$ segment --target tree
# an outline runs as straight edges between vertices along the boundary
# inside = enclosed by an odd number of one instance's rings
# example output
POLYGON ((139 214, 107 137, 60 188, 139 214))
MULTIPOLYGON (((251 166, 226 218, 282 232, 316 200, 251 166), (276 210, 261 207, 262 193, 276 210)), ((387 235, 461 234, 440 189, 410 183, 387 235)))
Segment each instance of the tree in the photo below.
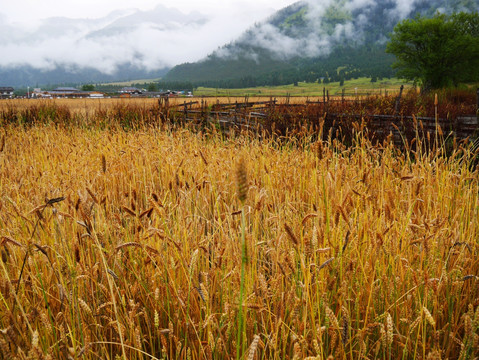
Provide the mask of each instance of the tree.
POLYGON ((157 87, 156 83, 150 83, 148 86, 147 90, 149 91, 147 92, 155 92, 157 91, 157 87))
POLYGON ((92 84, 86 84, 82 86, 82 91, 93 91, 95 90, 95 86, 92 84))
POLYGON ((479 13, 460 13, 451 15, 437 14, 432 18, 418 16, 413 19, 407 19, 397 24, 394 29, 386 48, 387 52, 396 55, 396 61, 392 66, 398 70, 397 75, 408 80, 412 80, 422 86, 422 91, 426 92, 432 89, 447 87, 452 85, 456 86, 462 82, 469 82, 479 79, 479 13))

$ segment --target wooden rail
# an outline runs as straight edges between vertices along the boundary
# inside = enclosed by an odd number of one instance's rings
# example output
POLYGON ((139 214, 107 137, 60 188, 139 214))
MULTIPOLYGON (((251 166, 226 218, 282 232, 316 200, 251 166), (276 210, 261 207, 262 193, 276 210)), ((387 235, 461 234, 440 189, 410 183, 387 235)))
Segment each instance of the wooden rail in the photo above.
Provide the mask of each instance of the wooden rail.
MULTIPOLYGON (((465 115, 454 118, 405 116, 400 114, 402 90, 394 102, 393 114, 387 115, 383 114, 335 113, 330 111, 330 106, 337 102, 361 104, 361 99, 345 99, 333 100, 329 99, 329 94, 325 94, 322 101, 308 101, 302 104, 291 104, 287 98, 286 103, 278 104, 277 100, 272 98, 268 101, 250 102, 246 97, 244 102, 207 104, 206 100, 186 102, 169 107, 167 100, 160 101, 160 108, 167 113, 169 118, 175 121, 182 121, 198 123, 216 122, 223 128, 227 129, 234 128, 265 129, 270 131, 273 127, 276 132, 287 132, 295 127, 321 124, 323 135, 351 132, 353 122, 362 122, 367 127, 369 135, 379 140, 383 139, 392 134, 398 146, 406 139, 410 141, 418 135, 425 137, 434 138, 437 133, 441 134, 445 137, 454 137, 459 140, 469 138, 477 139, 479 135, 479 123, 476 114, 465 115), (302 123, 298 123, 297 108, 302 108, 302 123)), ((478 108, 479 106, 479 89, 478 91, 478 108)))

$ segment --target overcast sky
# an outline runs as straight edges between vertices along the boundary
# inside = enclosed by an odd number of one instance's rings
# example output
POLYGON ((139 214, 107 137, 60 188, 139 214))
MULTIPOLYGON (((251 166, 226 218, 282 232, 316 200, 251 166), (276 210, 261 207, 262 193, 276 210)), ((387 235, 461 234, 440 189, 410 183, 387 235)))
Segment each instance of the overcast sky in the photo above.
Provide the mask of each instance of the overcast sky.
POLYGON ((6 0, 1 3, 0 12, 4 14, 9 22, 27 23, 49 17, 56 16, 62 16, 78 18, 96 18, 104 16, 113 11, 119 9, 138 8, 142 10, 148 10, 153 8, 159 4, 169 7, 174 7, 186 13, 195 10, 208 15, 211 14, 228 16, 228 13, 232 15, 238 15, 238 11, 243 15, 249 13, 252 19, 268 14, 273 10, 277 10, 294 2, 294 0, 176 0, 172 1, 160 0, 47 0, 33 0, 11 1, 6 0))
MULTIPOLYGON (((93 67, 105 73, 113 73, 121 64, 132 64, 142 69, 155 70, 187 62, 194 62, 200 60, 220 47, 237 39, 250 27, 266 19, 276 11, 297 1, 295 0, 74 0, 0 0, 0 55, 0 67, 13 67, 21 65, 29 65, 39 69, 55 69, 59 65, 72 71, 79 67, 93 67)), ((309 4, 308 18, 314 29, 303 39, 290 38, 268 24, 259 25, 252 34, 256 37, 248 41, 264 48, 268 48, 282 56, 302 55, 315 56, 327 54, 335 41, 343 36, 360 38, 363 21, 359 18, 346 24, 337 25, 332 35, 321 30, 321 19, 326 9, 338 0, 306 0, 309 4)), ((389 11, 392 19, 401 19, 409 13, 414 3, 433 0, 393 0, 394 5, 389 11)), ((351 0, 345 5, 350 10, 373 7, 385 0, 351 0)))
POLYGON ((236 39, 247 29, 255 23, 263 20, 278 10, 296 1, 294 0, 156 0, 33 0, 11 1, 1 0, 0 13, 0 66, 7 67, 22 65, 29 65, 43 69, 52 69, 58 64, 80 66, 92 66, 104 72, 113 72, 116 65, 122 62, 129 62, 150 70, 200 60, 219 47, 236 39), (131 15, 136 9, 144 12, 128 18, 118 21, 121 16, 111 14, 118 10, 122 10, 122 16, 131 15), (158 6, 177 9, 187 16, 171 11, 158 6), (78 21, 65 21, 51 18, 64 17, 78 21), (149 17, 147 12, 156 10, 155 14, 149 17))

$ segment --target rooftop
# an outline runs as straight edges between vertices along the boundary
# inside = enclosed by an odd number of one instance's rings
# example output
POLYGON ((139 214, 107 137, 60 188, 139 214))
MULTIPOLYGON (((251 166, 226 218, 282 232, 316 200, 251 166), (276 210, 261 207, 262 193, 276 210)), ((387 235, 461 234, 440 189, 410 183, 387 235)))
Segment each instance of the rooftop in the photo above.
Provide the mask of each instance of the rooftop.
POLYGON ((135 87, 124 87, 120 89, 119 92, 141 92, 141 90, 135 87))
POLYGON ((78 92, 79 90, 75 88, 71 87, 60 87, 56 88, 52 91, 63 92, 78 92))

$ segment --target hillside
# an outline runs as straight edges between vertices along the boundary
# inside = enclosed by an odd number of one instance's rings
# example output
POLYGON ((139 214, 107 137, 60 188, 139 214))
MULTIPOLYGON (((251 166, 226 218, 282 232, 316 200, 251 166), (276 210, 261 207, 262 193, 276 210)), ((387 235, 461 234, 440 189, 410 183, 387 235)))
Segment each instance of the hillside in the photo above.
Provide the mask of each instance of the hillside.
POLYGON ((94 83, 137 79, 156 78, 163 76, 171 67, 185 58, 181 56, 169 58, 169 54, 176 54, 175 47, 165 48, 164 39, 169 39, 172 33, 179 33, 197 31, 208 23, 208 17, 196 12, 185 14, 174 8, 158 5, 149 11, 134 9, 113 11, 107 16, 96 18, 80 18, 52 17, 41 20, 36 26, 22 27, 17 24, 0 23, 0 86, 46 86, 50 84, 94 83))
POLYGON ((303 1, 297 2, 281 10, 265 21, 256 25, 248 30, 237 40, 220 48, 199 62, 182 64, 173 68, 164 78, 168 81, 188 81, 198 84, 215 87, 240 87, 262 85, 277 85, 303 81, 339 81, 364 76, 374 78, 390 77, 394 75, 391 67, 394 57, 384 52, 388 34, 392 31, 396 23, 405 18, 413 17, 417 14, 431 16, 436 12, 475 11, 479 10, 479 0, 427 0, 411 4, 395 0, 361 2, 353 0, 341 0, 336 2, 328 1, 318 4, 312 1, 303 1))
POLYGON ((27 85, 31 87, 42 87, 55 86, 59 84, 73 84, 100 83, 112 81, 138 79, 142 78, 147 79, 158 78, 167 73, 168 68, 156 70, 149 70, 134 66, 128 63, 117 65, 116 70, 110 73, 103 72, 92 67, 84 67, 71 65, 67 66, 60 64, 52 68, 47 70, 27 65, 23 65, 14 67, 0 67, 0 84, 6 84, 16 87, 26 87, 27 85))

